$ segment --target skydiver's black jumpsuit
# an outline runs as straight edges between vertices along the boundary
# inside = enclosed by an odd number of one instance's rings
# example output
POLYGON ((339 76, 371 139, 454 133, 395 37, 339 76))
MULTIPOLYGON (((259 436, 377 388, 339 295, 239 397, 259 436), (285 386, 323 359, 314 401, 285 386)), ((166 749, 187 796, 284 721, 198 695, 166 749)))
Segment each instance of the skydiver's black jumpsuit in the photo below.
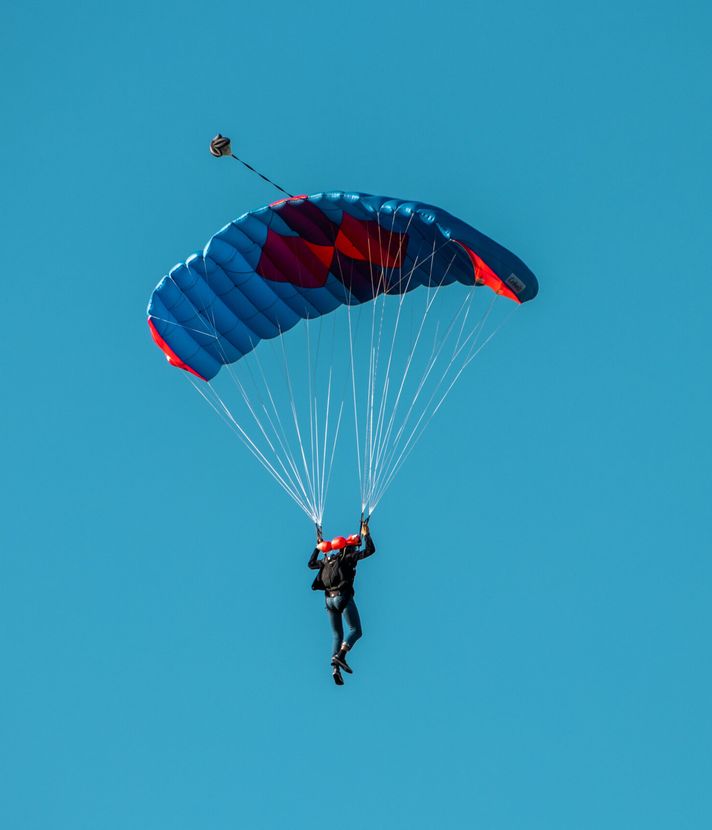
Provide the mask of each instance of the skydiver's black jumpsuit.
POLYGON ((358 561, 372 555, 377 549, 368 533, 364 538, 364 546, 362 550, 356 547, 350 546, 334 555, 328 555, 318 561, 319 549, 315 548, 308 562, 308 568, 320 571, 312 584, 312 590, 324 590, 326 606, 334 636, 332 655, 336 655, 343 641, 350 649, 362 635, 362 630, 359 615, 354 599, 354 583, 358 561), (344 640, 342 614, 349 628, 349 632, 344 640))

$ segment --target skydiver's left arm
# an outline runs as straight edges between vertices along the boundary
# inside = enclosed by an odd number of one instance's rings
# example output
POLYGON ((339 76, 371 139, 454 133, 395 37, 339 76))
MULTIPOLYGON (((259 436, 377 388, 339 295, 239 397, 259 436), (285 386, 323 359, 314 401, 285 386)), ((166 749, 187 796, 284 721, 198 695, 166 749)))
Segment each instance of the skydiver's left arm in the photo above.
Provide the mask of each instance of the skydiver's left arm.
POLYGON ((365 535, 364 540, 364 548, 358 552, 358 559, 360 560, 368 557, 375 553, 376 549, 372 539, 370 533, 365 535))

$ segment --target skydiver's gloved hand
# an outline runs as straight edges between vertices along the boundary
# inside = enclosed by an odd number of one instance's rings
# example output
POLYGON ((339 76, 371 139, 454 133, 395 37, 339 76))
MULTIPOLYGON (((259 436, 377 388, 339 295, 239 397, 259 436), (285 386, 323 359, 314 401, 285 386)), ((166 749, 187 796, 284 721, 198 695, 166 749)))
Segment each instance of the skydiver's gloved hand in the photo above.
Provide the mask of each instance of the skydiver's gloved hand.
POLYGON ((365 536, 370 534, 369 528, 368 521, 362 521, 361 526, 361 536, 365 536))
POLYGON ((321 526, 317 524, 316 527, 316 531, 317 543, 321 543, 323 540, 323 533, 322 528, 321 526))

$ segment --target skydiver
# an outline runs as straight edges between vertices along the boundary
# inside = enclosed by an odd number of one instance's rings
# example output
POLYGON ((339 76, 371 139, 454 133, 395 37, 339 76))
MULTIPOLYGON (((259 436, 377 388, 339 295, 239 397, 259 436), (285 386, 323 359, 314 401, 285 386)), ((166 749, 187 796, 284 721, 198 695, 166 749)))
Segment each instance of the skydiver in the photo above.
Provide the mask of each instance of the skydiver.
POLYGON ((354 583, 358 561, 372 555, 376 549, 371 537, 367 521, 362 521, 360 533, 347 538, 337 537, 330 542, 325 542, 322 537, 321 528, 317 526, 317 544, 308 562, 308 568, 319 571, 312 585, 312 590, 324 590, 326 608, 333 633, 333 643, 331 663, 333 680, 338 685, 344 685, 341 669, 352 674, 352 670, 346 660, 346 655, 363 633, 358 612, 354 599, 354 583), (342 617, 346 622, 349 630, 345 638, 342 617), (325 553, 323 559, 318 559, 320 551, 325 553), (361 539, 363 536, 364 546, 361 550, 361 539))

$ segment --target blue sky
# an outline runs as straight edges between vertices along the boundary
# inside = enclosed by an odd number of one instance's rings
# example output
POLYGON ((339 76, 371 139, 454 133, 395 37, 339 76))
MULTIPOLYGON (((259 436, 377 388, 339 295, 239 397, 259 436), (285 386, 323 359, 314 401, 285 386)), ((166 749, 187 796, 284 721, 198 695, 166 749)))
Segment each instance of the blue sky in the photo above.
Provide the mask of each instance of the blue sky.
MULTIPOLYGON (((0 531, 0 823, 7 828, 299 828, 333 820, 343 827, 703 828, 712 822, 710 620, 710 378, 711 11, 704 3, 418 3, 124 4, 113 8, 40 2, 7 8, 1 29, 3 257, 2 524, 0 531), (296 192, 345 189, 399 195, 441 205, 518 252, 540 277, 541 296, 518 312, 469 372, 373 518, 378 555, 361 566, 357 588, 365 635, 352 654, 356 674, 336 690, 324 665, 330 639, 321 600, 308 589, 312 527, 165 363, 148 336, 143 309, 157 279, 230 219, 275 197, 261 180, 210 158, 206 143, 219 130, 232 136, 237 152, 296 192)), ((332 503, 326 528, 351 533, 352 504, 332 503)))

